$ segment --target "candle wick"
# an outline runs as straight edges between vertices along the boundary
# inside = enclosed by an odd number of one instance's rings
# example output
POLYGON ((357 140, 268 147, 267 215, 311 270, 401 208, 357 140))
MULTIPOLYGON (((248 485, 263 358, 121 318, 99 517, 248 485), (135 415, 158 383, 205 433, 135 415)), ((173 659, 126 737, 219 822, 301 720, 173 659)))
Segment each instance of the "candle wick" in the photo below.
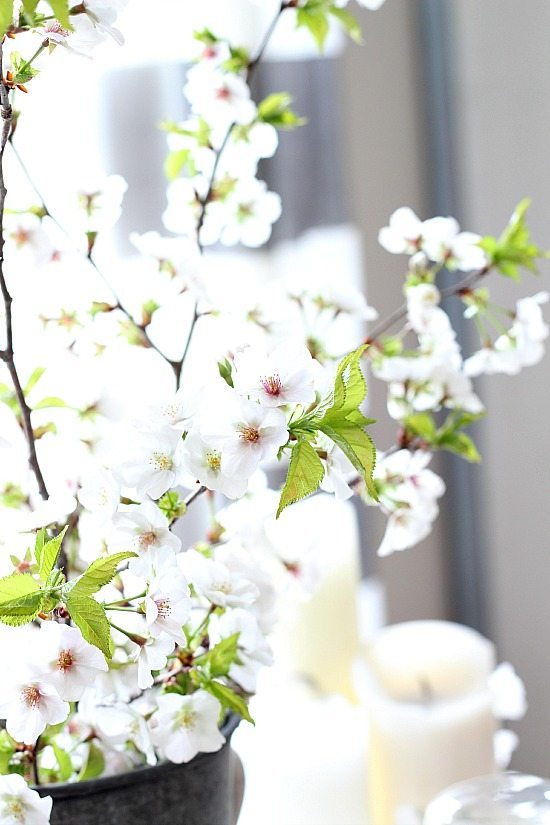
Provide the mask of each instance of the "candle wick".
POLYGON ((434 692, 431 685, 429 681, 426 677, 420 677, 418 678, 421 694, 423 704, 431 704, 434 700, 434 692))

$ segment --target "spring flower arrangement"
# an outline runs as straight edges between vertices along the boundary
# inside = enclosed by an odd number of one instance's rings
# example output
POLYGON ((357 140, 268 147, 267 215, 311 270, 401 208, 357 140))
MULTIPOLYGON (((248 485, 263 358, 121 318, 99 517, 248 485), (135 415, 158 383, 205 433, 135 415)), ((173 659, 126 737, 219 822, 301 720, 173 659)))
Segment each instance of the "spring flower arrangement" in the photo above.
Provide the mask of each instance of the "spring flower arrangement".
POLYGON ((219 723, 231 712, 251 721, 247 706, 259 669, 272 661, 268 637, 276 618, 277 594, 289 587, 312 587, 312 560, 296 553, 284 524, 297 503, 320 488, 344 499, 356 494, 388 517, 381 555, 411 547, 429 534, 445 484, 429 467, 433 452, 447 449, 473 462, 480 458, 466 428, 485 412, 471 380, 482 373, 515 373, 541 359, 548 330, 541 312, 547 293, 522 298, 512 310, 493 305, 487 285, 491 273, 519 280, 521 269, 533 271, 542 252, 530 241, 523 201, 498 239, 461 231, 453 217, 420 220, 409 208, 397 209, 379 235, 383 248, 406 259, 405 304, 382 322, 361 294, 331 278, 281 279, 244 290, 232 302, 222 288, 228 260, 206 250, 212 244, 262 246, 281 212, 281 201, 257 176, 258 162, 277 151, 277 131, 302 125, 288 94, 276 92, 255 103, 248 84, 281 15, 292 15, 322 46, 332 20, 359 41, 360 28, 343 1, 285 0, 254 55, 209 29, 196 33, 197 58, 186 76, 187 121, 168 124, 166 237, 154 232, 131 236, 137 255, 116 265, 102 253, 102 240, 120 215, 126 183, 116 175, 75 192, 74 225, 64 226, 34 184, 18 148, 18 133, 25 128, 25 100, 48 61, 89 54, 106 38, 124 41, 114 24, 126 0, 89 0, 71 7, 66 0, 2 2, 0 190, 0 284, 3 300, 0 346, 0 649, 3 668, 0 701, 0 822, 35 825, 49 822, 51 799, 41 798, 29 785, 85 780, 167 760, 181 764, 224 745, 219 723), (367 371, 388 384, 388 413, 397 423, 397 442, 377 457, 364 411, 367 371), (441 300, 454 295, 480 332, 481 347, 465 359, 441 300), (338 325, 350 318, 376 322, 351 354, 338 353, 338 325), (188 537, 189 511, 199 498, 210 505, 210 522, 201 538, 188 537), (280 461, 287 470, 282 490, 269 490, 262 470, 280 461), (12 166, 27 176, 28 192, 6 191, 12 166), (132 372, 133 396, 126 400, 127 382, 117 395, 121 361, 132 372), (114 271, 129 267, 131 288, 117 289, 114 271), (452 285, 440 291, 436 280, 443 269, 454 274, 452 285), (153 390, 146 384, 152 371, 163 380, 153 390), (214 347, 193 347, 201 333, 214 347))

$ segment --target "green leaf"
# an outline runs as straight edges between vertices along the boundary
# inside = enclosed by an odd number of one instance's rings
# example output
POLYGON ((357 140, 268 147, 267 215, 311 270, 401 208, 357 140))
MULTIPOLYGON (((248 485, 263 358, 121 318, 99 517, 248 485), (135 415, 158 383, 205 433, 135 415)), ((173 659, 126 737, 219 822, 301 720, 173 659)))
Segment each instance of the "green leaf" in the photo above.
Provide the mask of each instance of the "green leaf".
POLYGON ((536 274, 537 271, 536 260, 539 258, 548 257, 548 254, 531 242, 530 233, 525 217, 531 202, 530 198, 525 198, 519 203, 502 235, 497 239, 491 236, 484 237, 479 244, 486 253, 490 262, 501 274, 514 280, 520 280, 520 271, 522 267, 536 274))
POLYGON ((23 7, 26 12, 32 15, 35 11, 38 4, 39 0, 23 0, 23 7))
POLYGON ((323 478, 325 470, 320 458, 315 450, 307 440, 301 439, 294 444, 286 480, 282 491, 277 512, 277 519, 286 507, 304 498, 317 490, 323 478))
POLYGON ((158 500, 157 504, 169 522, 181 517, 185 514, 187 507, 184 500, 180 498, 180 496, 177 490, 169 490, 158 500))
POLYGON ((15 626, 29 623, 35 619, 41 609, 44 598, 44 594, 36 580, 29 573, 15 573, 7 577, 0 579, 0 622, 8 625, 15 626))
POLYGON ((41 580, 46 583, 57 562, 63 540, 69 527, 65 527, 59 535, 45 543, 45 530, 40 530, 37 536, 35 548, 35 556, 38 567, 41 580))
POLYGON ((102 751, 94 742, 90 742, 88 746, 88 753, 78 776, 78 781, 80 782, 96 778, 102 774, 105 768, 105 758, 102 751))
POLYGON ((99 649, 109 659, 111 659, 114 648, 111 636, 110 626, 103 606, 89 596, 77 594, 72 590, 65 595, 65 602, 72 619, 80 630, 85 640, 99 649))
POLYGON ((258 118, 263 122, 268 123, 277 128, 284 129, 292 129, 307 123, 306 119, 298 116, 294 112, 291 108, 292 98, 290 94, 285 92, 269 94, 258 106, 258 118))
POLYGON ((65 408, 68 406, 67 403, 60 398, 56 397, 46 397, 32 407, 36 410, 54 408, 65 408))
POLYGON ((373 474, 376 461, 376 449, 372 440, 362 427, 351 421, 331 421, 327 424, 323 419, 320 423, 319 427, 343 452, 365 482, 368 492, 374 500, 378 501, 378 493, 373 480, 373 474))
POLYGON ((437 429, 435 423, 431 414, 426 412, 421 413, 417 413, 407 417, 404 422, 405 428, 416 436, 420 437, 429 444, 433 444, 437 437, 437 429))
POLYGON ((69 13, 69 9, 74 4, 70 4, 68 0, 48 0, 50 6, 54 14, 63 27, 72 30, 72 26, 70 22, 69 13))
POLYGON ((137 556, 136 552, 124 551, 112 555, 99 558, 93 561, 82 575, 72 582, 70 582, 66 588, 66 592, 78 597, 85 596, 90 596, 98 592, 101 588, 110 583, 116 574, 119 564, 126 560, 137 556))
POLYGON ((0 36, 3 36, 11 26, 13 22, 13 0, 0 0, 0 36))
POLYGON ((192 159, 192 153, 190 148, 183 148, 169 153, 165 159, 164 168, 165 174, 168 180, 172 181, 179 177, 192 159))
POLYGON ((216 698, 217 698, 223 707, 231 711, 238 713, 242 718, 255 725, 254 721, 250 715, 246 701, 244 698, 237 694, 228 686, 216 681, 202 681, 202 687, 216 698))
POLYGON ((220 376, 229 386, 233 388, 234 384, 232 374, 232 364, 227 358, 222 361, 218 362, 218 369, 220 376))
POLYGON ((46 369, 43 367, 39 367, 34 370, 28 380, 24 390, 25 395, 28 395, 44 374, 46 369))
POLYGON ((329 24, 326 3, 321 0, 308 0, 304 6, 297 9, 296 23, 297 28, 304 27, 308 29, 312 35, 320 51, 322 51, 329 31, 329 24))
POLYGON ((230 47, 230 58, 223 62, 222 67, 225 71, 238 74, 248 69, 251 61, 249 52, 246 48, 240 47, 230 47))
POLYGON ((56 744, 52 742, 53 751, 59 767, 58 776, 58 782, 65 782, 69 780, 73 773, 73 767, 70 755, 56 744))
POLYGON ((329 9, 330 14, 337 18, 344 28, 352 40, 359 44, 363 42, 361 27, 357 20, 347 9, 332 5, 329 9))
POLYGON ((212 677, 216 677, 227 676, 232 665, 235 661, 237 657, 239 632, 220 641, 208 654, 208 661, 212 677))
POLYGON ((368 345, 363 345, 343 358, 340 362, 336 374, 332 403, 326 410, 323 420, 328 423, 346 417, 357 409, 363 402, 367 393, 366 382, 361 369, 360 361, 368 345))
POLYGON ((473 463, 480 463, 481 457, 471 437, 463 432, 456 432, 443 436, 438 442, 439 446, 443 449, 447 450, 460 456, 473 463))

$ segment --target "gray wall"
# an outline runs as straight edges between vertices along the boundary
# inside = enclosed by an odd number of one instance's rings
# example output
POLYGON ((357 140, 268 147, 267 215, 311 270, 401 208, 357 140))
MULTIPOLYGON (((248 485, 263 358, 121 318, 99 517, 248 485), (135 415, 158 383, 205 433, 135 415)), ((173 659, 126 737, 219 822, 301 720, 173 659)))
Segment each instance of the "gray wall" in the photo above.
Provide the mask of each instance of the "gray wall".
MULTIPOLYGON (((550 730, 550 646, 545 643, 550 623, 550 512, 549 489, 550 438, 547 423, 550 392, 548 360, 514 378, 494 377, 483 380, 479 389, 490 411, 479 435, 484 464, 474 475, 479 505, 471 511, 459 513, 448 503, 443 521, 430 540, 410 551, 379 562, 379 570, 387 584, 390 620, 454 616, 457 586, 450 554, 449 530, 454 532, 458 518, 471 520, 474 531, 473 547, 482 569, 482 629, 497 642, 501 658, 512 661, 527 683, 531 709, 526 720, 517 727, 522 739, 515 766, 550 776, 550 752, 546 745, 550 730)), ((448 14, 450 27, 445 48, 451 68, 450 108, 454 111, 452 168, 457 214, 466 228, 495 233, 502 228, 515 204, 526 194, 533 196, 531 222, 536 240, 550 247, 550 3, 543 0, 437 0, 448 14)), ((432 210, 433 188, 426 113, 433 104, 427 91, 423 71, 423 31, 419 28, 421 0, 388 0, 380 13, 364 14, 365 48, 348 50, 343 69, 347 116, 348 185, 356 218, 363 230, 370 300, 384 312, 400 298, 402 269, 399 261, 377 247, 376 232, 396 206, 408 204, 426 218, 432 210)), ((526 278, 520 287, 494 279, 495 300, 512 305, 516 298, 549 287, 547 266, 541 279, 526 278)), ((373 386, 375 416, 384 417, 384 388, 373 386)), ((390 440, 392 430, 381 424, 377 441, 382 446, 390 440)), ((379 524, 374 524, 372 540, 375 546, 379 524)), ((472 593, 480 582, 471 581, 472 593)))

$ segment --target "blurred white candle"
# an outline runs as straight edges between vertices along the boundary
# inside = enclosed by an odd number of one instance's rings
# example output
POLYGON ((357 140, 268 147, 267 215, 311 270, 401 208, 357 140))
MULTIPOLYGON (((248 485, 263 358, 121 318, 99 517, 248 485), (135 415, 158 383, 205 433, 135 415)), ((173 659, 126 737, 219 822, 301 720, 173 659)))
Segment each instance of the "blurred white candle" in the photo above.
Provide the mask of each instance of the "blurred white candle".
POLYGON ((494 645, 470 628, 446 622, 412 622, 383 629, 367 650, 369 674, 363 686, 369 714, 369 745, 368 776, 370 825, 394 825, 400 808, 413 807, 422 813, 429 802, 447 786, 470 777, 490 773, 495 770, 493 741, 496 725, 492 709, 492 697, 488 689, 488 678, 495 665, 494 645))
MULTIPOLYGON (((296 530, 293 534, 298 545, 304 540, 298 529, 299 522, 305 525, 310 535, 311 547, 304 562, 314 564, 316 580, 311 596, 295 599, 282 610, 275 641, 276 658, 282 665, 311 680, 320 691, 327 694, 340 694, 355 701, 352 674, 353 663, 359 652, 357 597, 360 569, 359 535, 356 513, 350 502, 340 501, 327 494, 321 494, 289 508, 287 518, 296 520, 296 530)), ((290 533, 283 521, 285 514, 280 519, 284 531, 290 533)))

